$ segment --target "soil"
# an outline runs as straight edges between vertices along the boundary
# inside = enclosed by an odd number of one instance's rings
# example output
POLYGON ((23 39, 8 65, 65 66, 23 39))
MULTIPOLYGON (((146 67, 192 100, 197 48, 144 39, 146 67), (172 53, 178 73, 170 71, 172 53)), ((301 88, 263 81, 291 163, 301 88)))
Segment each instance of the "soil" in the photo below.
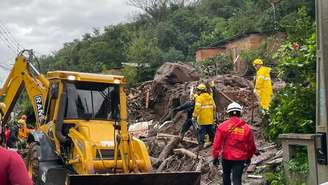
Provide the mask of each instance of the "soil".
MULTIPOLYGON (((146 143, 153 161, 153 165, 154 171, 170 172, 179 171, 190 171, 201 170, 202 174, 202 184, 217 184, 222 181, 221 175, 222 173, 221 167, 217 168, 211 165, 211 146, 208 142, 206 147, 199 151, 194 132, 191 130, 187 132, 184 140, 177 143, 173 148, 182 148, 192 152, 198 157, 194 159, 185 154, 173 153, 172 148, 169 149, 170 154, 164 160, 158 158, 171 142, 171 137, 177 137, 181 127, 186 118, 186 112, 180 112, 174 115, 170 112, 173 108, 179 106, 189 99, 191 90, 195 88, 201 82, 205 83, 213 81, 219 96, 215 96, 215 101, 217 105, 218 119, 218 124, 225 120, 227 117, 225 110, 228 104, 234 101, 242 105, 244 110, 242 117, 253 128, 255 135, 258 148, 264 148, 273 144, 264 141, 263 132, 264 127, 259 107, 259 103, 257 98, 253 92, 253 82, 243 77, 231 75, 222 75, 216 76, 206 79, 200 79, 193 68, 185 64, 166 63, 162 66, 157 73, 153 81, 148 81, 137 87, 129 89, 127 93, 128 99, 129 123, 134 124, 135 122, 148 121, 152 120, 152 124, 150 124, 150 133, 141 139, 146 143), (170 120, 172 122, 164 122, 170 120)), ((263 177, 259 179, 246 178, 247 174, 244 175, 243 180, 245 184, 263 184, 265 180, 264 170, 257 169, 252 173, 263 177)), ((282 86, 279 83, 278 87, 282 86)), ((257 166, 262 166, 258 163, 257 166)))

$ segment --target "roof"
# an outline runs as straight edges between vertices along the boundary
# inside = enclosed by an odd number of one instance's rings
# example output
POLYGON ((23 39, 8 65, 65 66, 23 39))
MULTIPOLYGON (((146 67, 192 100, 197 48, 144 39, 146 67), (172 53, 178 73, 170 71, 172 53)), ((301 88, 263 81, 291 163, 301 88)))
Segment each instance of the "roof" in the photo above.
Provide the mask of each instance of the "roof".
POLYGON ((233 36, 229 38, 221 40, 218 41, 213 43, 206 47, 201 47, 196 50, 203 49, 209 49, 224 48, 222 49, 227 48, 224 45, 230 42, 232 42, 249 36, 253 34, 256 34, 263 35, 263 33, 257 32, 247 32, 249 33, 245 33, 233 36))
POLYGON ((47 73, 47 78, 50 79, 73 80, 72 81, 76 80, 77 81, 97 82, 104 83, 110 83, 121 84, 125 83, 125 79, 123 76, 115 75, 108 75, 91 73, 87 73, 68 71, 53 71, 47 73))

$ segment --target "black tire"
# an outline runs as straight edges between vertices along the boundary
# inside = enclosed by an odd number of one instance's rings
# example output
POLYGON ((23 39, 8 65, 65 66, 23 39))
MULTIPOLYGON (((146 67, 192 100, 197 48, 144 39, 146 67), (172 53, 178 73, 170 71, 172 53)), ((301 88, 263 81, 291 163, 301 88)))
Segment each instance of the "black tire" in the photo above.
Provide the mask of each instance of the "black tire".
POLYGON ((40 147, 38 143, 34 142, 32 142, 29 147, 28 156, 27 164, 28 172, 32 179, 34 183, 34 185, 40 185, 41 183, 39 176, 39 164, 38 157, 40 149, 40 147))

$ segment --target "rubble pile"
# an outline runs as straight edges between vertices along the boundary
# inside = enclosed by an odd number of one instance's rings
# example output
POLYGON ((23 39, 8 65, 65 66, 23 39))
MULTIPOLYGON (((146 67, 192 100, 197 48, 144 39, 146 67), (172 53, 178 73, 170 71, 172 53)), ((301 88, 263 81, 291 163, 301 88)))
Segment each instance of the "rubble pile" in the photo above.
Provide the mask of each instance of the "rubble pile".
POLYGON ((225 111, 228 104, 234 101, 240 104, 244 107, 243 119, 252 126, 255 131, 257 145, 261 150, 262 154, 258 157, 252 158, 252 165, 247 169, 249 178, 244 177, 246 184, 251 181, 251 184, 260 184, 265 180, 261 174, 264 168, 256 168, 265 162, 270 161, 272 166, 281 161, 281 154, 277 151, 276 146, 266 142, 262 139, 261 117, 257 98, 253 92, 253 83, 242 77, 231 75, 223 75, 215 76, 205 80, 201 80, 193 68, 185 64, 167 63, 162 66, 158 71, 153 81, 148 81, 136 88, 127 91, 128 99, 129 119, 130 123, 143 121, 143 127, 149 121, 147 134, 142 134, 141 138, 146 144, 149 150, 155 172, 192 171, 197 170, 202 172, 202 184, 216 184, 222 180, 221 176, 222 170, 216 168, 211 165, 210 143, 205 143, 205 148, 199 151, 195 135, 191 128, 187 133, 183 140, 178 137, 180 129, 186 118, 186 113, 180 112, 173 114, 171 110, 187 101, 190 96, 190 90, 196 87, 199 83, 204 82, 214 81, 218 94, 215 98, 219 115, 218 123, 227 118, 225 111))

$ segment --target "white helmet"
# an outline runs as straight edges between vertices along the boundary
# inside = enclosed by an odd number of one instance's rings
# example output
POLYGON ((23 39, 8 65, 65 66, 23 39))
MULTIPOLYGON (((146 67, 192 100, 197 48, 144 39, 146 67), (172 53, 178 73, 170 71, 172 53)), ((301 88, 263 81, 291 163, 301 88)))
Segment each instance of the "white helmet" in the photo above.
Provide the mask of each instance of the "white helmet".
POLYGON ((242 112, 243 110, 242 106, 235 102, 232 102, 234 103, 229 104, 227 108, 227 113, 234 112, 232 111, 237 111, 242 112))

